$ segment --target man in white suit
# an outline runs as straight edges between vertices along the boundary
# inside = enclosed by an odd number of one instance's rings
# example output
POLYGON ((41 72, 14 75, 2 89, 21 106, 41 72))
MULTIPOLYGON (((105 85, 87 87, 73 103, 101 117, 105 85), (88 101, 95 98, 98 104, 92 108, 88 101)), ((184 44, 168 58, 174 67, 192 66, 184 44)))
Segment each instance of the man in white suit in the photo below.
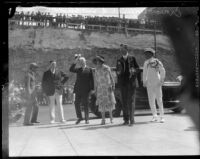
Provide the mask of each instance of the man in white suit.
POLYGON ((160 122, 164 123, 164 114, 162 96, 162 86, 164 82, 165 76, 166 73, 162 63, 156 58, 155 57, 155 50, 154 50, 151 48, 146 48, 144 51, 146 59, 145 63, 144 61, 143 72, 143 84, 147 89, 149 103, 153 116, 152 122, 157 121, 157 112, 156 108, 155 101, 156 100, 159 107, 160 117, 160 122))

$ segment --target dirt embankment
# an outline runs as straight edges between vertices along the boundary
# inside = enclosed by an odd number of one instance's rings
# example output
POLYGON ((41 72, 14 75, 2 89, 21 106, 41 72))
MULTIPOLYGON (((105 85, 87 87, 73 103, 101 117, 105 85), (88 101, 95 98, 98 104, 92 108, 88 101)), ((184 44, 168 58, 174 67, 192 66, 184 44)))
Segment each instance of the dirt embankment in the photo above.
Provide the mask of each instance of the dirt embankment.
MULTIPOLYGON (((153 35, 149 34, 141 34, 129 35, 114 33, 97 32, 79 31, 63 29, 59 29, 45 28, 35 29, 33 28, 25 29, 16 28, 12 30, 9 30, 9 76, 10 80, 22 81, 24 73, 27 69, 30 62, 37 62, 41 66, 40 73, 41 76, 47 65, 49 60, 55 59, 57 62, 59 67, 69 75, 70 79, 68 83, 72 85, 76 76, 69 72, 69 67, 73 61, 75 53, 80 53, 86 57, 89 66, 93 67, 94 66, 91 61, 96 54, 100 54, 104 56, 107 64, 111 66, 115 66, 116 60, 120 56, 119 47, 120 43, 125 43, 129 46, 130 50, 129 52, 135 56, 137 60, 139 65, 142 66, 144 61, 143 49, 147 47, 154 47, 154 39, 153 35)), ((166 80, 173 81, 180 72, 175 61, 174 53, 168 37, 161 35, 157 35, 157 45, 158 49, 157 56, 163 63, 165 67, 167 72, 167 76, 166 80)))

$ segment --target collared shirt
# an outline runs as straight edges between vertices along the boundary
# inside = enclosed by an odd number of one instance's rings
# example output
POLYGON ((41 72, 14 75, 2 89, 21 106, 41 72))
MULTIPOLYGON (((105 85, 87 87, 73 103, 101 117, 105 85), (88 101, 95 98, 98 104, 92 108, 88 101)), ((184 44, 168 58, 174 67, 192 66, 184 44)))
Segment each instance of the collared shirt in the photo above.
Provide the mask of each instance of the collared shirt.
POLYGON ((128 53, 125 55, 123 55, 124 60, 126 60, 128 57, 128 53))

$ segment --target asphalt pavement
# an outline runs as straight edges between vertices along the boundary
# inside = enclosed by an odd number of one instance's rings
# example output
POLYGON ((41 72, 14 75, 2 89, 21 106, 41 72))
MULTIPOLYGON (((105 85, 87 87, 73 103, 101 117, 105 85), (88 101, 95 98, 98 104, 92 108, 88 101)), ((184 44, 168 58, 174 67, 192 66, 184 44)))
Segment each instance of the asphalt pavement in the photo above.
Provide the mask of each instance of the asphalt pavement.
POLYGON ((85 124, 84 120, 80 124, 75 125, 76 118, 74 106, 70 104, 64 106, 65 116, 67 123, 61 123, 49 124, 49 111, 48 106, 41 106, 40 109, 38 119, 40 123, 33 126, 22 126, 22 120, 9 126, 9 156, 85 156, 147 156, 168 155, 200 155, 200 146, 198 138, 199 133, 191 119, 187 115, 186 113, 179 114, 175 114, 169 111, 165 115, 165 123, 155 122, 150 122, 152 117, 149 110, 136 111, 135 121, 136 123, 131 127, 122 125, 123 121, 123 117, 114 118, 114 123, 110 124, 109 117, 106 121, 106 125, 100 125, 101 119, 96 118, 94 114, 90 114, 90 124, 85 124))

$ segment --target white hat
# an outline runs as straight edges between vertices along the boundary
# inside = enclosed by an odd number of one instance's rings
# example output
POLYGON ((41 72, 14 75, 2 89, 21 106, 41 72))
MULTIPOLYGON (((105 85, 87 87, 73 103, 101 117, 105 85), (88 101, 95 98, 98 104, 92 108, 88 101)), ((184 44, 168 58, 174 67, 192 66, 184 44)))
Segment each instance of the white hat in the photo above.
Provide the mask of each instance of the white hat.
POLYGON ((151 48, 146 48, 145 50, 144 48, 144 53, 149 52, 153 54, 154 56, 155 54, 155 50, 151 48))

